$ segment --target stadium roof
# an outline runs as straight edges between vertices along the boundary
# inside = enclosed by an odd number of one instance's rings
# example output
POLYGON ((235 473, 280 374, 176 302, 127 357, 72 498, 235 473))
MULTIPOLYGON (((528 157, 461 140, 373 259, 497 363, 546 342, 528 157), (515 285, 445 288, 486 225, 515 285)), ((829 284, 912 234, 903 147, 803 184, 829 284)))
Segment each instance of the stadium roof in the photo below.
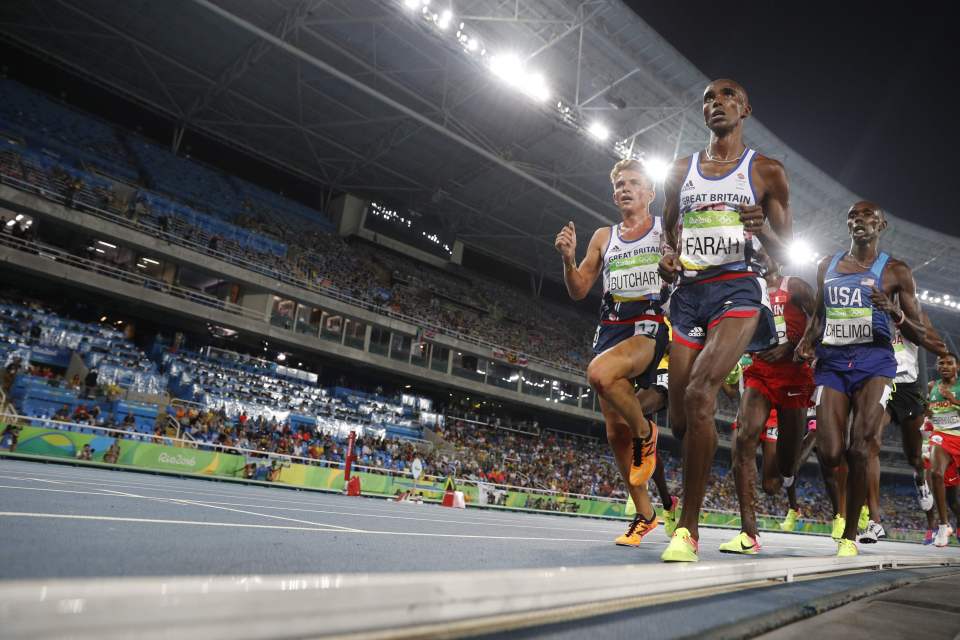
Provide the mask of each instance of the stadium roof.
MULTIPOLYGON (((49 4, 18 0, 0 4, 0 36, 179 122, 322 185, 361 194, 436 214, 466 243, 559 278, 560 271, 551 241, 562 223, 573 219, 581 229, 581 249, 589 229, 612 222, 616 213, 610 201, 608 171, 615 158, 614 141, 652 157, 671 158, 703 148, 706 138, 698 103, 707 78, 622 2, 601 0, 451 0, 383 0, 184 0, 152 1, 69 0, 49 4), (512 52, 530 74, 510 85, 489 70, 491 58, 512 52), (600 143, 585 130, 599 120, 611 130, 611 139, 600 143), (539 86, 533 70, 541 74, 549 97, 539 102, 526 95, 539 86)), ((747 125, 747 143, 784 162, 790 176, 797 234, 821 255, 847 246, 843 212, 858 197, 791 150, 756 119, 747 125)), ((954 290, 959 240, 894 216, 884 247, 913 264, 920 286, 943 293, 954 290)))

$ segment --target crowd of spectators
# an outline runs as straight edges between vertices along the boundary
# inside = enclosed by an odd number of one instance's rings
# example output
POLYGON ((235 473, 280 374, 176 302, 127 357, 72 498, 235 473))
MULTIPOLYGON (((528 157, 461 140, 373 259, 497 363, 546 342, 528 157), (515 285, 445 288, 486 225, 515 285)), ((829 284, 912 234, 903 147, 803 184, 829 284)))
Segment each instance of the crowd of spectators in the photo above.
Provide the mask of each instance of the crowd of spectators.
MULTIPOLYGON (((351 243, 330 232, 326 223, 310 226, 302 220, 275 215, 249 198, 240 200, 241 211, 229 219, 229 226, 280 239, 287 243, 285 255, 210 229, 183 214, 184 206, 144 191, 118 193, 102 178, 84 180, 80 171, 46 158, 41 165, 19 147, 6 147, 0 157, 0 171, 39 187, 40 193, 81 211, 101 211, 117 216, 147 232, 316 290, 333 291, 446 332, 461 334, 522 354, 581 370, 589 360, 589 344, 593 318, 574 309, 537 298, 531 293, 472 272, 452 273, 359 241, 351 243)), ((86 257, 136 274, 139 268, 132 257, 119 260, 113 255, 92 254, 86 257)), ((18 224, 8 230, 33 241, 35 228, 18 224)))

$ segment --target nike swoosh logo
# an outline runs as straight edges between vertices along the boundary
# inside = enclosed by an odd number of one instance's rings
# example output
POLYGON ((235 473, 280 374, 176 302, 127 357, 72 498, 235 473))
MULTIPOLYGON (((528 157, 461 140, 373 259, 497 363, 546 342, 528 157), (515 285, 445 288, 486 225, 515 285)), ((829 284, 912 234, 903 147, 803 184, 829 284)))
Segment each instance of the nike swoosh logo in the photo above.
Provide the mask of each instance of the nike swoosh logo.
POLYGON ((789 397, 793 397, 802 395, 802 392, 793 393, 789 392, 787 392, 787 394, 789 397))
POLYGON ((754 548, 754 545, 745 545, 741 540, 741 546, 743 550, 749 550, 754 548))

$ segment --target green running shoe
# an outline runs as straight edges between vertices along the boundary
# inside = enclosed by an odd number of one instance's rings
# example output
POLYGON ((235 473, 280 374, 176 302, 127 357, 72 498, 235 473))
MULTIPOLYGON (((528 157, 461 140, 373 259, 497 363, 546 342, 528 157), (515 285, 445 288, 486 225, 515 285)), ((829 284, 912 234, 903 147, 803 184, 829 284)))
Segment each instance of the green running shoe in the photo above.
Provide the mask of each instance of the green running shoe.
POLYGON ((779 525, 781 531, 787 532, 791 532, 795 531, 799 514, 797 511, 791 508, 786 515, 785 519, 779 525))
POLYGON ((698 555, 698 544, 691 536, 689 530, 683 527, 676 529, 668 546, 662 554, 661 559, 665 562, 696 562, 699 560, 698 555))
POLYGON ((833 518, 833 523, 831 536, 835 541, 839 541, 842 538, 846 523, 845 522, 845 518, 838 514, 833 518))
POLYGON ((838 542, 838 548, 837 557, 856 557, 859 553, 856 543, 854 541, 842 538, 838 542))
POLYGON ((759 537, 753 538, 746 533, 741 531, 737 536, 719 546, 719 551, 725 553, 752 555, 759 553, 761 548, 759 537))

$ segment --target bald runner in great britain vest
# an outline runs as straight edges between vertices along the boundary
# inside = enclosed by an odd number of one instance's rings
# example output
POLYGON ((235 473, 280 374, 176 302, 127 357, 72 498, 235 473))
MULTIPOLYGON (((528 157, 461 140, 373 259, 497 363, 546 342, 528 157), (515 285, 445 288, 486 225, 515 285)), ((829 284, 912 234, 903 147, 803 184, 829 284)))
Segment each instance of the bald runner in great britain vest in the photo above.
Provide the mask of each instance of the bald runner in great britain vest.
POLYGON ((690 562, 698 560, 698 519, 717 442, 714 418, 717 394, 724 379, 745 351, 759 351, 778 344, 765 283, 750 266, 756 240, 779 261, 785 262, 792 224, 786 175, 782 164, 746 147, 742 138, 743 122, 753 113, 745 89, 733 80, 716 80, 707 86, 703 95, 703 116, 711 138, 705 150, 677 160, 670 169, 665 186, 664 225, 666 244, 660 266, 662 278, 676 285, 669 306, 674 338, 669 365, 670 425, 676 437, 684 439, 682 515, 669 545, 662 555, 663 561, 690 562))

